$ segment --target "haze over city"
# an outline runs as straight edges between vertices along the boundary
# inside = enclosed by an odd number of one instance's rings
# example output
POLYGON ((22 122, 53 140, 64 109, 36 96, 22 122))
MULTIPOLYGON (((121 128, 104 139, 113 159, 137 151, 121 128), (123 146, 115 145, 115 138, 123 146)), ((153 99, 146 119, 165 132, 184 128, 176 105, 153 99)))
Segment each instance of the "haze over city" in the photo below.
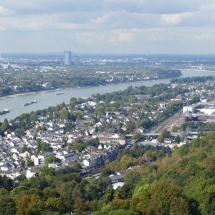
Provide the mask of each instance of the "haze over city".
POLYGON ((0 0, 0 45, 2 53, 17 52, 61 52, 68 50, 79 53, 140 54, 214 54, 215 28, 215 17, 214 13, 215 5, 215 0, 210 0, 201 1, 199 0, 182 1, 158 0, 90 0, 92 1, 82 0, 77 1, 71 0, 52 1, 30 0, 20 0, 18 3, 14 0, 6 1, 0 0))

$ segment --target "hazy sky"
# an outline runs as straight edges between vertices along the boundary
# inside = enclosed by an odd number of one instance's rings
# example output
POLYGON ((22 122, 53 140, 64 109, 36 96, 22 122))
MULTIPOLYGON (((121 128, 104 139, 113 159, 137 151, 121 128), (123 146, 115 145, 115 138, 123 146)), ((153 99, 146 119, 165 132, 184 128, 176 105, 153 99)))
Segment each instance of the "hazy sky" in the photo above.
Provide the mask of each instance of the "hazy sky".
POLYGON ((121 53, 141 54, 150 53, 179 54, 200 53, 202 54, 215 53, 215 0, 18 0, 0 0, 0 52, 62 52, 65 50, 69 50, 80 53, 121 53))

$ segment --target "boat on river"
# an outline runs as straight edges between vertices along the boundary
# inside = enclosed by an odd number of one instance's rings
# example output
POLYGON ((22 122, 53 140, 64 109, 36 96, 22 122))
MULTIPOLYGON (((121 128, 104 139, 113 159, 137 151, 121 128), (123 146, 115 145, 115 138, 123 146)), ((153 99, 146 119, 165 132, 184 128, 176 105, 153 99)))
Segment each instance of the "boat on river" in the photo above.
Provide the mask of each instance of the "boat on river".
POLYGON ((61 91, 61 92, 56 93, 56 95, 60 95, 65 93, 61 91))
POLYGON ((9 109, 5 109, 1 111, 0 110, 0 115, 6 114, 10 112, 10 110, 9 109))
POLYGON ((23 104, 23 106, 27 106, 32 104, 37 103, 37 100, 32 100, 34 101, 28 102, 23 104))

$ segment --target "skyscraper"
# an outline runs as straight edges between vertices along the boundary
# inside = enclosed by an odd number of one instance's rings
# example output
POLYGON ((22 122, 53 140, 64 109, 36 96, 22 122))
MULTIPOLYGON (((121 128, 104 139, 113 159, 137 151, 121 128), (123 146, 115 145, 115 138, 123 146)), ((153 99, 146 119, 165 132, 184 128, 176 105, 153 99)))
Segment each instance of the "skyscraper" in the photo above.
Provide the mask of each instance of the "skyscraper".
POLYGON ((71 65, 71 51, 64 51, 64 65, 68 66, 71 65))
POLYGON ((80 65, 80 60, 78 56, 75 56, 74 63, 74 65, 80 65))

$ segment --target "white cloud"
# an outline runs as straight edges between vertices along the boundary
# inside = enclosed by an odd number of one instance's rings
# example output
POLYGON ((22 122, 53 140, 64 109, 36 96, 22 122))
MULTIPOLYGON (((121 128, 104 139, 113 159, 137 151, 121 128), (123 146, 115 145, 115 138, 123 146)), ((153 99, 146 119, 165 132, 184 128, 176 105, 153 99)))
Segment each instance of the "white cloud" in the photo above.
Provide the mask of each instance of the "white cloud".
POLYGON ((152 32, 163 32, 167 30, 164 28, 150 28, 148 29, 147 30, 147 31, 152 32))
MULTIPOLYGON (((60 50, 69 47, 76 50, 86 50, 116 52, 119 50, 130 52, 136 52, 149 49, 159 52, 172 50, 177 51, 177 45, 179 50, 183 46, 180 44, 186 44, 186 49, 195 40, 195 46, 190 48, 197 50, 195 47, 202 46, 203 40, 209 43, 213 40, 215 33, 215 17, 214 12, 215 4, 215 0, 182 0, 178 1, 166 0, 92 0, 63 0, 59 1, 55 0, 19 0, 19 4, 16 0, 0 0, 0 46, 3 51, 8 49, 20 51, 29 49, 31 51, 40 49, 44 51, 55 50, 60 50), (36 40, 37 43, 31 42, 36 40), (209 32, 205 34, 201 32, 209 32)), ((204 48, 213 49, 209 46, 204 48)))
POLYGON ((5 8, 1 6, 0 7, 0 13, 3 14, 1 13, 6 13, 8 10, 5 8))
POLYGON ((77 39, 83 43, 90 43, 101 42, 105 42, 106 40, 106 35, 104 33, 90 32, 84 32, 80 33, 77 33, 76 35, 77 39))
POLYGON ((210 40, 215 38, 212 34, 202 34, 194 36, 194 39, 197 40, 210 40))
POLYGON ((181 21, 181 15, 179 14, 163 14, 161 17, 162 21, 167 25, 171 26, 179 24, 181 21))
POLYGON ((133 42, 133 34, 129 32, 121 31, 114 31, 113 33, 112 31, 112 35, 109 39, 109 42, 113 43, 122 42, 129 42, 129 43, 133 42))

